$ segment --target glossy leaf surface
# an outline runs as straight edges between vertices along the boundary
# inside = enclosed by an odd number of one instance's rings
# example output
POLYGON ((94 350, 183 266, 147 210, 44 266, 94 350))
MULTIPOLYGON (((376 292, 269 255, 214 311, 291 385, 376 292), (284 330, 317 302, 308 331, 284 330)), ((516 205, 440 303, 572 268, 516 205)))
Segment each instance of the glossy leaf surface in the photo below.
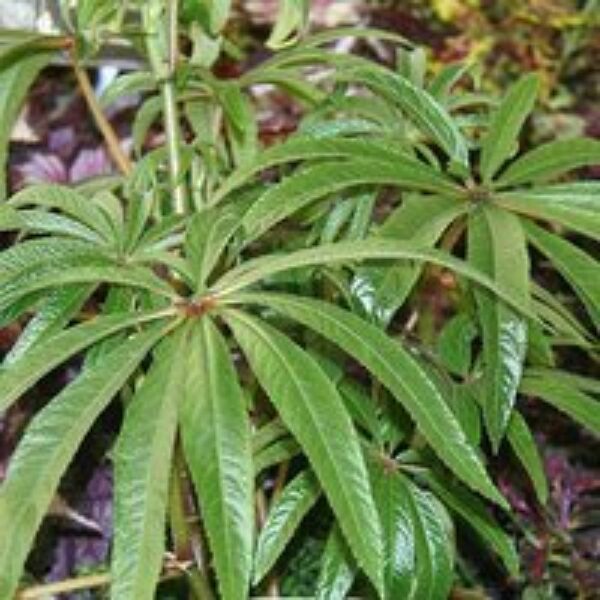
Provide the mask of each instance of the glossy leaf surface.
POLYGON ((301 444, 338 519, 341 528, 356 559, 377 588, 381 589, 382 557, 380 527, 365 466, 354 428, 336 389, 315 360, 288 338, 271 327, 239 312, 227 311, 226 318, 259 381, 278 410, 283 421, 301 444))
MULTIPOLYGON (((477 290, 476 295, 483 339, 484 379, 482 390, 484 416, 487 430, 493 445, 497 450, 510 418, 522 372, 527 346, 527 328, 525 319, 486 290, 477 290)), ((468 241, 468 253, 471 264, 490 276, 502 286, 511 289, 513 297, 518 297, 526 304, 529 300, 529 262, 524 233, 517 217, 491 206, 487 206, 470 214, 468 241)))
POLYGON ((477 454, 468 442, 462 429, 435 385, 419 365, 401 345, 376 327, 346 311, 320 301, 276 294, 247 294, 243 297, 245 302, 254 302, 273 308, 313 329, 339 346, 363 365, 395 396, 415 421, 420 431, 442 461, 466 483, 497 503, 504 505, 505 501, 492 484, 477 454))

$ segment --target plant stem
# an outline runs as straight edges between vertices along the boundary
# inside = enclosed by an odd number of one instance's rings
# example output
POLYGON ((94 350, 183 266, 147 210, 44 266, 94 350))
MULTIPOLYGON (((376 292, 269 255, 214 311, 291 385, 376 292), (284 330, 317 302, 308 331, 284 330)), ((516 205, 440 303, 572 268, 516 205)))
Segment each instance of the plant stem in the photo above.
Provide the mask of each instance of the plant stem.
MULTIPOLYGON (((257 522, 260 529, 264 526, 267 516, 267 503, 266 496, 263 489, 259 488, 256 493, 255 498, 257 522)), ((266 588, 266 598, 279 598, 280 596, 279 582, 275 573, 272 573, 268 576, 266 588)))
POLYGON ((69 593, 78 590, 91 589, 106 586, 110 584, 110 576, 107 574, 97 574, 78 578, 70 579, 58 582, 30 587, 16 593, 16 600, 31 600, 41 598, 46 598, 53 595, 69 593))
MULTIPOLYGON (((96 574, 67 579, 62 581, 45 584, 35 585, 21 590, 17 592, 15 600, 41 600, 58 595, 62 595, 81 590, 89 590, 101 587, 108 587, 111 583, 111 576, 107 573, 96 574)), ((167 572, 160 577, 159 581, 163 582, 181 577, 181 573, 177 572, 167 572)))
POLYGON ((100 105, 96 97, 85 68, 80 64, 74 44, 71 48, 71 62, 74 73, 83 96, 99 130, 104 138, 108 151, 113 161, 119 170, 125 175, 129 175, 132 170, 132 165, 120 146, 120 142, 111 125, 104 114, 100 105))
POLYGON ((188 582, 193 592, 193 596, 199 600, 214 600, 210 585, 203 571, 205 562, 202 555, 202 550, 193 547, 198 545, 194 538, 194 534, 190 529, 190 525, 186 507, 186 497, 189 492, 187 484, 186 469, 179 440, 175 446, 169 503, 169 517, 171 532, 173 538, 175 554, 178 560, 195 560, 197 568, 186 571, 188 582))
POLYGON ((167 70, 162 89, 169 166, 170 184, 173 201, 173 209, 176 214, 184 214, 186 209, 184 184, 181 180, 180 141, 179 116, 174 81, 178 57, 178 0, 169 0, 167 4, 167 31, 168 53, 167 70))

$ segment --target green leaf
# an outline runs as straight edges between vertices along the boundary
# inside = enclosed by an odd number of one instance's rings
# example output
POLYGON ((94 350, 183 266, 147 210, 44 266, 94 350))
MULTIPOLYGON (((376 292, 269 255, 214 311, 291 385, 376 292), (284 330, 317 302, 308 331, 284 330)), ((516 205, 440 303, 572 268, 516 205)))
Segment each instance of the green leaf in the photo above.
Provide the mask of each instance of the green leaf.
POLYGON ((207 280, 222 254, 229 241, 240 225, 238 212, 234 206, 228 205, 223 208, 217 207, 209 208, 194 215, 189 223, 186 233, 185 245, 186 257, 191 264, 197 289, 202 290, 205 286, 207 280))
POLYGON ((354 422, 376 439, 379 435, 380 425, 378 418, 378 408, 372 397, 365 392, 360 386, 348 379, 341 382, 338 387, 347 409, 354 422))
MULTIPOLYGON (((524 318, 486 290, 477 290, 475 294, 482 331, 484 368, 484 379, 482 390, 485 400, 483 408, 485 422, 493 447, 497 451, 509 421, 521 376, 527 348, 527 324, 524 318)), ((512 289, 512 295, 528 305, 529 301, 529 262, 523 229, 518 218, 491 205, 486 205, 480 210, 473 211, 470 215, 468 238, 468 250, 469 262, 476 268, 489 275, 504 289, 512 289)))
POLYGON ((57 238, 43 238, 23 241, 12 246, 0 253, 0 282, 4 285, 7 281, 34 269, 50 265, 56 265, 63 266, 73 259, 92 258, 100 253, 98 248, 86 242, 57 238))
POLYGON ((238 84, 234 82, 225 81, 219 83, 215 90, 219 101, 221 104, 226 117, 235 132, 242 134, 250 125, 248 121, 248 111, 243 93, 238 84))
POLYGON ((215 563, 221 597, 225 600, 247 599, 252 563, 252 551, 254 524, 253 503, 253 473, 251 449, 250 425, 243 396, 226 342, 210 319, 202 318, 192 326, 186 360, 187 377, 185 394, 181 408, 180 421, 184 452, 200 502, 201 512, 215 563))
POLYGON ((286 254, 266 256, 250 260, 229 271, 211 287, 211 294, 219 296, 229 295, 283 271, 316 265, 331 264, 365 260, 398 260, 430 262, 448 268, 487 289, 524 314, 534 317, 528 303, 524 303, 509 289, 499 287, 491 279, 472 268, 465 262, 457 259, 446 253, 429 249, 416 249, 413 243, 374 238, 369 238, 356 242, 340 242, 292 252, 286 254))
POLYGON ((588 138, 552 141, 537 147, 522 156, 510 165, 498 180, 498 185, 503 187, 518 185, 525 183, 545 181, 567 172, 582 167, 600 165, 600 141, 588 138))
POLYGON ((600 436, 600 402, 577 388, 563 378, 555 376, 552 372, 542 375, 532 376, 527 373, 521 384, 520 393, 538 397, 570 417, 584 427, 600 436))
POLYGON ((78 314, 82 306, 92 293, 95 287, 93 284, 83 285, 67 286, 52 292, 28 323, 4 360, 3 366, 9 366, 19 359, 41 340, 57 334, 67 325, 74 316, 78 314))
POLYGON ((538 250, 545 254, 573 288, 582 301, 597 329, 600 329, 600 278, 598 272, 600 265, 598 261, 562 237, 548 232, 532 223, 524 222, 523 224, 528 238, 538 250))
POLYGON ((374 27, 341 26, 329 28, 313 33, 305 38, 299 45, 299 47, 310 47, 323 45, 329 42, 336 41, 344 37, 350 37, 358 39, 377 39, 390 42, 408 48, 415 47, 411 41, 395 32, 385 29, 381 29, 374 27))
POLYGON ((154 77, 150 72, 138 71, 127 73, 121 75, 112 81, 105 89, 99 99, 102 106, 106 107, 112 104, 117 100, 128 95, 151 91, 155 89, 156 85, 154 77))
POLYGON ((313 160, 343 158, 365 158, 393 162, 396 156, 401 157, 408 157, 407 149, 391 138, 359 139, 346 138, 335 136, 326 139, 312 135, 293 135, 283 143, 270 146, 259 153, 250 161, 240 166, 227 177, 213 195, 211 202, 216 203, 235 190, 251 180, 256 173, 280 165, 302 161, 313 160))
POLYGON ((111 567, 112 585, 111 594, 113 598, 136 600, 152 599, 161 569, 165 546, 166 513, 172 453, 177 425, 177 408, 184 389, 185 363, 181 358, 187 351, 184 327, 173 336, 162 342, 155 352, 154 363, 127 408, 115 453, 115 476, 114 541, 111 567))
POLYGON ((3 28, 0 34, 0 70, 4 70, 30 55, 55 49, 61 46, 61 38, 42 34, 11 28, 3 28))
POLYGON ((467 62, 461 62, 457 63, 450 63, 443 67, 432 80, 428 87, 429 93, 437 100, 442 103, 445 103, 451 93, 452 89, 460 80, 473 66, 467 62))
POLYGON ((454 374, 464 377, 468 375, 472 362, 472 344, 477 335, 477 328, 471 317, 465 313, 459 313, 446 323, 440 333, 437 340, 437 352, 445 367, 454 374))
POLYGON ((286 425, 302 446, 322 486, 355 557, 377 589, 381 589, 382 555, 380 528, 362 455, 355 430, 336 389, 313 358, 285 336, 266 324, 240 312, 227 310, 224 315, 261 385, 265 389, 286 425))
MULTIPOLYGON (((393 212, 375 234, 386 238, 406 241, 410 240, 415 247, 423 248, 433 246, 451 223, 465 213, 468 207, 463 203, 448 198, 415 194, 405 196, 400 207, 393 212)), ((367 312, 383 324, 387 324, 406 300, 423 271, 423 264, 401 264, 383 267, 367 266, 359 269, 353 282, 353 292, 358 296, 367 312)))
POLYGON ((527 377, 532 377, 544 379, 549 376, 553 379, 580 390, 595 395, 600 395, 600 380, 554 369, 536 368, 529 368, 526 373, 527 377))
POLYGON ((499 524, 494 521, 485 505, 476 497, 463 487, 452 483, 448 478, 429 473, 426 478, 428 484, 435 493, 450 509, 461 517, 467 525, 473 529, 487 546, 493 550, 502 560, 509 573, 514 576, 518 576, 520 559, 515 547, 513 538, 502 529, 499 524))
POLYGON ((1 117, 0 122, 0 203, 6 199, 6 166, 9 142, 13 127, 25 98, 31 85, 43 68, 47 66, 56 52, 30 52, 19 58, 17 62, 0 68, 0 113, 1 117))
POLYGON ((415 534, 413 522, 413 509, 410 494, 403 479, 392 470, 388 469, 382 464, 376 464, 377 456, 372 462, 371 474, 375 499, 382 524, 385 548, 384 576, 385 588, 385 598, 394 599, 409 598, 414 579, 416 561, 415 540, 415 534))
POLYGON ((552 334, 562 339, 563 337, 568 343, 584 347, 590 347, 591 340, 591 336, 587 330, 567 308, 549 291, 532 281, 531 289, 534 299, 534 310, 540 315, 541 323, 545 323, 550 330, 552 334))
POLYGON ((467 441, 463 431, 435 385, 416 361, 401 345, 375 326, 344 310, 321 301, 270 293, 258 294, 246 294, 239 297, 240 301, 264 305, 276 310, 314 330, 339 346, 377 377, 414 419, 420 432, 445 464, 471 487, 502 506, 507 504, 491 482, 476 452, 467 441))
POLYGON ((295 439, 290 436, 285 436, 269 445, 256 451, 254 455, 254 473, 256 476, 266 469, 270 468, 283 462, 288 461, 302 452, 302 448, 295 439))
POLYGON ((482 142, 481 150, 480 167, 481 174, 485 182, 490 182, 494 176, 507 159, 514 155, 518 147, 518 137, 525 121, 534 107, 539 87, 539 77, 535 74, 527 74, 511 87, 492 116, 488 131, 482 142))
POLYGON ((75 326, 55 335, 40 341, 25 354, 13 363, 7 366, 0 367, 0 413, 4 410, 32 385, 57 366, 87 347, 108 336, 121 330, 146 322, 159 319, 165 315, 157 312, 148 312, 137 314, 118 314, 98 317, 93 320, 81 325, 75 326))
POLYGON ((28 294, 41 290, 57 288, 69 284, 107 282, 135 287, 147 290, 164 297, 175 299, 175 293, 167 284, 153 274, 151 270, 134 266, 120 267, 110 260, 101 261, 97 259, 91 262, 86 259, 81 266, 74 264, 67 269, 63 266, 56 266, 25 273, 4 284, 0 292, 0 311, 28 294))
POLYGON ((343 190, 361 185, 394 185, 416 190, 450 194, 456 193, 456 186, 439 172, 413 158, 396 156, 393 161, 387 161, 367 159, 354 159, 342 162, 334 162, 314 165, 301 170, 275 186, 270 188, 257 200, 243 217, 243 225, 251 238, 261 234, 277 223, 318 199, 343 190))
POLYGON ((529 477, 533 485, 538 501, 542 504, 546 504, 548 497, 548 484, 542 461, 537 448, 535 440, 525 420, 518 411, 513 411, 507 430, 507 438, 513 450, 529 477))
POLYGON ((161 96, 156 96, 146 99, 137 111, 132 126, 132 137, 135 151, 137 155, 141 155, 144 143, 146 139, 149 129, 159 116, 163 109, 163 100, 161 96))
POLYGON ((24 226, 24 222, 19 212, 14 208, 3 203, 4 204, 0 204, 0 231, 8 231, 19 230, 24 226))
POLYGON ((231 11, 231 0, 208 0, 207 3, 209 5, 210 17, 210 32, 214 35, 219 34, 225 26, 229 18, 231 11))
POLYGON ((465 383, 461 384, 453 384, 451 387, 451 396, 452 400, 450 407, 461 425, 469 442, 475 447, 479 446, 481 442, 481 416, 479 408, 480 400, 477 396, 478 389, 477 382, 472 382, 467 378, 465 383))
POLYGON ((91 426, 151 348, 164 334, 163 326, 151 328, 129 339, 100 362, 95 368, 86 370, 46 406, 32 421, 11 460, 8 474, 0 489, 0 528, 4 537, 0 548, 0 598, 12 598, 22 572, 24 563, 34 539, 35 534, 51 502, 61 477, 91 426))
POLYGON ((266 42, 266 46, 274 50, 281 49, 294 44, 298 40, 308 23, 310 4, 309 0, 280 0, 278 12, 274 26, 268 39, 266 42))
POLYGON ((402 479, 406 491, 412 503, 413 513, 412 518, 414 530, 414 541, 417 561, 411 598, 418 600, 425 598, 433 600, 444 600, 448 598, 453 581, 454 569, 454 545, 452 523, 444 507, 434 495, 417 487, 398 473, 397 477, 402 479))
POLYGON ((495 197, 495 203, 517 213, 546 221, 559 223, 570 229, 579 232, 596 240, 600 240, 600 182, 575 182, 568 184, 559 184, 543 186, 511 192, 498 193, 495 197))
POLYGON ((400 75, 379 67, 361 67, 342 71, 338 78, 355 84, 361 82, 399 106, 421 131, 431 137, 433 141, 441 147, 454 163, 464 168, 468 167, 468 150, 467 143, 452 117, 442 105, 428 92, 418 87, 400 75))
POLYGON ((315 599, 320 600, 345 600, 353 584, 357 570, 355 562, 337 523, 330 532, 321 561, 321 567, 316 586, 315 599))
POLYGON ((253 584, 257 585, 271 569, 282 553, 303 519, 317 501, 321 493, 321 489, 313 473, 309 471, 303 471, 287 484, 270 509, 265 523, 258 538, 255 559, 253 584))
POLYGON ((71 217, 97 232, 103 238, 108 241, 113 240, 113 233, 102 211, 86 197, 73 189, 68 187, 54 184, 39 184, 26 187, 11 197, 9 203, 12 207, 20 208, 31 205, 54 209, 71 217))
POLYGON ((50 212, 43 209, 23 209, 19 211, 19 215, 21 222, 18 229, 28 234, 52 234, 69 237, 91 242, 97 245, 107 247, 107 241, 99 234, 82 223, 64 215, 50 212))

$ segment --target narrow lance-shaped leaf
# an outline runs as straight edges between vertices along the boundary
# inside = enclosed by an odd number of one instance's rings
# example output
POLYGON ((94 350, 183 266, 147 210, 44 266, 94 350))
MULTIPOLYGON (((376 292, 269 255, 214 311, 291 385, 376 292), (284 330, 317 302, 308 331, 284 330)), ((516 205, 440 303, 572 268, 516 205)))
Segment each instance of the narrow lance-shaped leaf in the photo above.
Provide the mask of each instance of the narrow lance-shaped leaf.
POLYGON ((550 222, 555 222, 596 240, 600 240, 600 183, 595 181, 591 182, 583 182, 538 186, 532 188, 494 194, 495 203, 507 209, 517 213, 550 222))
POLYGON ((549 376, 550 379, 558 381, 584 392, 594 395, 600 395, 600 382, 597 378, 581 376, 571 372, 542 368, 527 368, 526 377, 535 377, 543 379, 549 376))
POLYGON ((238 296, 239 301, 261 304, 276 310, 314 330, 339 346, 376 376, 404 407, 415 421, 419 430, 442 461, 468 485, 502 506, 507 504, 491 482, 476 452, 467 441, 463 431, 435 385, 416 361, 401 345, 375 326, 344 310, 320 301, 277 294, 246 294, 238 296))
POLYGON ((521 393, 538 397, 569 416, 584 427, 600 436, 600 402, 561 377, 557 377, 550 373, 546 373, 542 376, 525 376, 520 388, 521 393))
POLYGON ((254 585, 258 584, 274 565, 289 542, 303 519, 319 498, 321 489, 316 478, 311 471, 303 471, 287 484, 270 508, 266 521, 260 533, 257 543, 254 572, 254 585))
MULTIPOLYGON (((493 447, 497 451, 510 418, 522 372, 527 346, 527 328, 525 319, 499 299, 489 294, 487 290, 475 290, 482 332, 484 368, 484 382, 482 387, 484 419, 493 447)), ((490 276, 503 288, 512 290, 513 295, 525 303, 529 303, 529 262, 524 233, 518 218, 493 206, 486 206, 470 214, 468 241, 468 256, 472 265, 490 276)))
POLYGON ((134 71, 134 72, 122 74, 111 82, 105 89, 99 99, 100 103, 105 107, 109 106, 122 97, 143 92, 148 92, 154 90, 156 86, 155 78, 150 72, 144 71, 134 71))
POLYGON ((203 289, 210 274, 220 257, 228 242, 239 226, 239 216, 234 206, 228 205, 222 209, 217 207, 207 209, 196 214, 189 223, 186 234, 185 246, 187 258, 190 263, 198 289, 203 289))
POLYGON ((10 462, 8 475, 0 490, 0 529, 2 533, 2 543, 0 547, 0 598, 12 598, 36 532, 49 506, 62 475, 92 424, 125 382, 150 349, 164 334, 164 327, 157 325, 129 339, 94 368, 87 370, 47 405, 32 421, 10 462))
POLYGON ((177 407, 184 390, 185 363, 181 358, 187 354, 184 327, 160 345, 155 352, 153 365, 128 406, 115 452, 115 494, 114 543, 111 570, 112 579, 111 597, 120 600, 142 600, 154 598, 165 547, 166 512, 172 453, 177 423, 177 407))
POLYGON ((507 438, 515 454, 528 475, 533 485, 538 501, 542 504, 546 503, 548 496, 548 484, 543 465, 535 440, 525 420, 519 412, 514 410, 507 429, 507 438))
POLYGON ((186 363, 187 374, 186 387, 180 415, 180 422, 184 451, 199 498, 201 512, 215 564, 221 598, 225 600, 243 600, 247 598, 252 564, 253 524, 253 476, 250 427, 244 399, 226 342, 210 318, 202 318, 191 327, 186 363))
POLYGON ((98 317, 83 324, 69 328, 39 343, 28 352, 9 366, 1 366, 0 371, 0 412, 4 410, 31 386, 57 366, 87 347, 112 334, 142 323, 162 318, 166 315, 156 312, 135 314, 122 314, 98 317))
POLYGON ((107 282, 140 288, 153 292, 163 297, 174 299, 176 295, 169 285, 159 278, 149 269, 133 266, 121 267, 111 260, 85 256, 77 260, 77 264, 70 263, 68 269, 59 265, 29 271, 3 285, 0 291, 0 310, 4 309, 28 294, 47 289, 54 289, 65 285, 107 282))
POLYGON ((490 515, 485 505, 476 497, 471 494, 463 487, 449 481, 447 477, 435 474, 428 474, 426 478, 428 485, 435 493, 451 510, 464 519, 465 523, 477 533, 484 543, 494 551, 502 560, 506 568, 510 574, 516 576, 519 570, 519 558, 513 540, 490 515))
POLYGON ((512 163, 498 179, 498 186, 511 186, 531 182, 545 181, 574 169, 589 166, 600 165, 600 141, 586 138, 576 139, 557 140, 542 145, 528 152, 512 163))
POLYGON ((534 106, 539 86, 539 77, 534 74, 528 74, 523 77, 514 85, 510 88, 492 117, 488 131, 482 143, 480 165, 481 174, 485 182, 489 182, 508 158, 512 156, 517 149, 518 137, 524 123, 534 106))
POLYGON ((377 589, 381 589, 382 563, 381 537, 378 517, 373 502, 367 473, 355 430, 335 387, 315 360, 288 338, 268 325, 240 312, 228 310, 223 313, 260 383, 277 409, 282 419, 303 448, 331 506, 354 555, 377 589))
POLYGON ((46 339, 50 336, 58 334, 80 310, 95 288, 93 284, 86 285, 66 286, 51 293, 26 326, 4 361, 3 366, 8 366, 20 358, 41 340, 46 339))
POLYGON ((65 186, 53 184, 40 184, 27 187, 12 196, 9 201, 10 205, 18 208, 30 205, 55 209, 79 221, 102 236, 105 240, 110 241, 113 237, 112 231, 101 210, 82 194, 75 190, 65 186))
POLYGON ((360 81, 399 106, 415 124, 420 129, 442 148, 455 164, 460 166, 464 169, 468 167, 468 149, 466 141, 452 117, 443 106, 428 92, 418 87, 402 76, 382 68, 360 67, 340 72, 339 78, 355 82, 360 81))
POLYGON ((163 109, 163 100, 161 96, 152 96, 144 101, 138 109, 134 118, 132 126, 132 136, 134 149, 137 156, 141 155, 144 144, 149 130, 152 125, 160 115, 163 109))
POLYGON ((233 191, 248 182, 253 180, 253 176, 258 172, 288 163, 293 163, 301 161, 342 158, 368 158, 382 160, 393 161, 396 155, 406 157, 409 153, 392 139, 383 138, 365 139, 346 138, 339 136, 323 139, 315 135, 305 134, 299 134, 291 137, 283 143, 271 146, 258 153, 250 162, 241 165, 228 176, 212 196, 212 204, 217 203, 233 191))
POLYGON ((451 194, 456 194, 457 187, 442 174, 430 167, 412 158, 398 156, 392 161, 365 159, 355 159, 344 161, 318 164, 301 170, 270 189, 258 199, 243 217, 243 226, 251 238, 258 236, 271 227, 312 202, 339 191, 361 185, 395 185, 414 190, 451 194))
POLYGON ((413 522, 413 511, 410 495, 403 481, 393 469, 387 469, 385 465, 374 463, 369 465, 371 474, 375 499, 383 529, 385 549, 384 575, 385 589, 385 598, 393 599, 400 598, 410 598, 410 592, 413 585, 416 559, 415 552, 415 534, 413 522))
POLYGON ((23 234, 59 234, 52 239, 48 239, 44 241, 64 241, 62 236, 88 241, 96 244, 99 251, 107 247, 106 242, 101 235, 79 221, 65 215, 51 212, 44 209, 23 209, 17 210, 4 204, 3 209, 3 215, 0 214, 0 231, 19 231, 23 234))
POLYGON ((279 8, 274 27, 266 43, 267 46, 272 49, 280 49, 295 43, 307 25, 310 6, 309 0, 280 0, 279 4, 279 8))
POLYGON ((321 561, 321 567, 317 581, 315 596, 316 600, 345 600, 352 586, 358 570, 355 561, 337 523, 330 532, 321 561))
POLYGON ((0 253, 0 283, 4 284, 8 281, 34 269, 55 266, 62 266, 72 261, 98 256, 99 250, 96 246, 86 242, 61 238, 41 238, 23 241, 8 248, 0 253))
POLYGON ((452 527, 452 522, 444 507, 434 495, 419 488, 398 473, 397 477, 402 479, 405 489, 412 501, 412 518, 415 535, 414 539, 417 562, 413 580, 413 585, 411 598, 418 600, 422 598, 427 598, 431 600, 446 600, 452 587, 454 567, 454 543, 452 527))
POLYGON ((264 470, 289 460, 302 453, 302 448, 294 438, 290 436, 286 436, 255 452, 254 457, 254 473, 257 477, 264 470))
POLYGON ((0 203, 6 199, 6 163, 9 143, 11 132, 29 88, 41 70, 48 64, 56 52, 31 52, 20 58, 13 64, 0 68, 0 113, 3 117, 0 121, 0 203))
POLYGON ((523 222, 523 225, 529 239, 534 245, 539 250, 549 258, 557 269, 572 286, 584 304, 597 329, 600 329, 600 278, 598 274, 600 267, 600 263, 591 256, 562 237, 550 233, 532 223, 523 222))
POLYGON ((249 260, 229 271, 209 289, 214 296, 226 296, 252 285, 266 278, 281 272, 302 267, 358 261, 373 260, 399 260, 427 262, 445 267, 489 290, 511 306, 528 316, 536 318, 528 303, 525 303, 510 290, 496 285, 492 279, 470 266, 464 261, 455 258, 447 253, 430 249, 418 249, 409 241, 402 241, 373 238, 369 238, 356 242, 341 242, 295 251, 288 254, 269 255, 249 260))
MULTIPOLYGON (((415 194, 406 196, 398 209, 394 211, 377 232, 378 236, 405 241, 409 240, 417 247, 432 247, 451 223, 465 212, 467 208, 466 204, 448 198, 415 194)), ((387 324, 409 295, 423 270, 424 264, 402 263, 385 267, 366 266, 358 270, 353 283, 353 292, 358 296, 368 313, 376 318, 381 324, 387 324)))

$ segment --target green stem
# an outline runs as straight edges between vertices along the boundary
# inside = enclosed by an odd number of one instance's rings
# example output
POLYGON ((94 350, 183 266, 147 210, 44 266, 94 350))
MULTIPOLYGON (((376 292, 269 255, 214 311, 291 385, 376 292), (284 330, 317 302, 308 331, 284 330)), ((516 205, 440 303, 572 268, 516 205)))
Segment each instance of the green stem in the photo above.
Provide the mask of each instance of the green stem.
POLYGON ((179 115, 174 82, 178 57, 178 0, 169 0, 167 4, 167 35, 168 53, 167 72, 163 82, 162 91, 169 166, 170 185, 173 201, 173 209, 176 214, 184 214, 186 209, 185 191, 181 176, 179 115))
POLYGON ((195 560, 197 567, 186 572, 189 585, 193 593, 193 597, 199 600, 215 600, 212 590, 203 570, 205 562, 201 550, 194 552, 194 546, 199 544, 194 539, 195 533, 191 531, 189 517, 186 510, 186 497, 189 492, 185 464, 180 442, 177 441, 174 452, 173 466, 169 502, 169 517, 171 533, 173 539, 175 555, 180 561, 195 560))

